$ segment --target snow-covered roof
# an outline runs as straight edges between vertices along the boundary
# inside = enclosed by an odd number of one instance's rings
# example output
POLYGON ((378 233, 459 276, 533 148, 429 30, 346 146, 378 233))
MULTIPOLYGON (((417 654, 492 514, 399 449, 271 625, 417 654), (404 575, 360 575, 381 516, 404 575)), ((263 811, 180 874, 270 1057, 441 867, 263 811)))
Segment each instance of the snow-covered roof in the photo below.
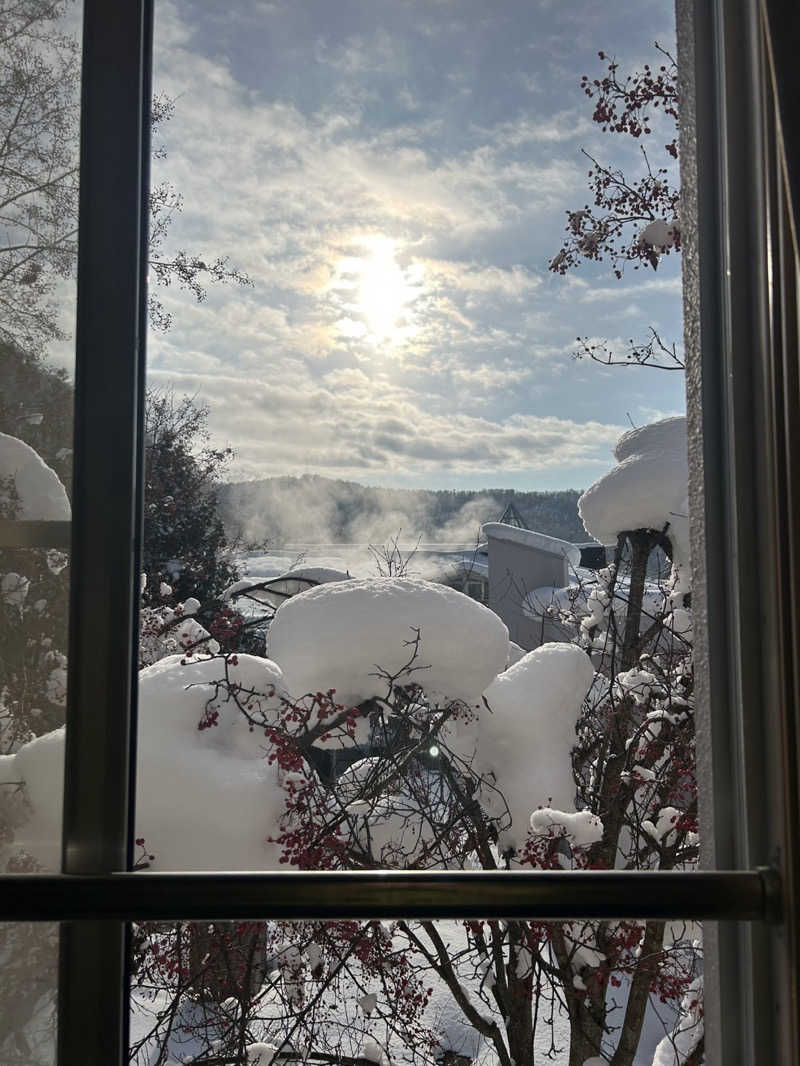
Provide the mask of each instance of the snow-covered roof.
POLYGON ((471 552, 463 555, 459 562, 459 569, 468 576, 483 577, 488 578, 488 554, 485 552, 471 552))
POLYGON ((481 531, 487 537, 523 545, 566 558, 567 562, 573 567, 577 567, 580 562, 580 551, 577 546, 569 542, 535 531, 521 529, 517 527, 502 523, 493 522, 484 524, 481 531))

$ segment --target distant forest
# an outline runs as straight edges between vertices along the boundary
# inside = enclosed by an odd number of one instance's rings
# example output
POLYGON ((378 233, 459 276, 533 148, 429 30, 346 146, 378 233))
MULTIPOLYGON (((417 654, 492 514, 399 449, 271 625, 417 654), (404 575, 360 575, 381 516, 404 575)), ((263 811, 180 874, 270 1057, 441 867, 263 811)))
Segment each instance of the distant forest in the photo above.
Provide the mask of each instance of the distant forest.
POLYGON ((589 540, 576 511, 580 491, 524 492, 499 488, 472 491, 452 490, 414 490, 363 486, 355 482, 305 475, 222 485, 218 491, 218 510, 230 536, 238 536, 245 545, 308 543, 382 543, 398 534, 405 543, 420 537, 423 542, 474 543, 481 523, 500 520, 509 503, 513 503, 527 528, 575 542, 589 540))

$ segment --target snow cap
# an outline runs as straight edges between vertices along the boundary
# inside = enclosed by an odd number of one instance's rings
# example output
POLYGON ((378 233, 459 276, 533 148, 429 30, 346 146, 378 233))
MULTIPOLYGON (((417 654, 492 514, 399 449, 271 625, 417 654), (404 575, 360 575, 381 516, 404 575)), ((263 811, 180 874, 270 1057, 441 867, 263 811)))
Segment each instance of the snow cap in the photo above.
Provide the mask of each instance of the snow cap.
POLYGON ((571 770, 570 752, 575 743, 575 726, 582 701, 594 679, 594 671, 588 655, 575 645, 564 643, 546 643, 528 654, 496 678, 486 690, 485 698, 492 713, 481 714, 478 754, 482 771, 492 773, 508 807, 512 827, 501 834, 500 848, 521 848, 530 824, 530 813, 540 804, 549 802, 561 811, 573 808, 575 788, 571 770))
POLYGON ((19 520, 69 520, 71 516, 70 504, 64 487, 57 475, 42 459, 35 450, 23 441, 0 432, 0 479, 13 478, 18 500, 18 508, 16 516, 19 520))
POLYGON ((646 529, 665 532, 673 548, 674 586, 673 593, 689 591, 690 549, 689 544, 686 417, 673 417, 625 433, 619 440, 615 449, 617 465, 586 491, 578 501, 579 514, 589 535, 604 544, 616 544, 619 532, 646 529))
POLYGON ((477 703, 485 687, 505 668, 509 654, 508 630, 498 616, 468 596, 445 586, 421 580, 393 578, 371 578, 336 582, 318 586, 289 599, 277 611, 269 632, 269 655, 279 663, 292 697, 335 689, 337 702, 353 707, 370 698, 388 694, 387 675, 399 675, 398 684, 418 683, 430 697, 477 703), (413 654, 417 631, 420 639, 418 653, 409 674, 401 674, 413 654))
MULTIPOLYGON (((221 658, 167 656, 139 674, 138 760, 135 835, 144 838, 146 850, 156 856, 151 865, 155 870, 238 869, 279 869, 280 846, 266 842, 267 836, 276 835, 286 802, 281 769, 266 758, 269 741, 251 730, 247 719, 225 688, 218 690, 217 685, 225 676, 226 668, 221 658), (217 724, 199 730, 208 706, 218 713, 217 724)), ((280 668, 268 660, 243 654, 227 659, 227 674, 230 684, 237 687, 236 700, 253 715, 278 710, 284 689, 280 668)))
POLYGON ((0 756, 0 783, 24 782, 28 816, 27 822, 15 832, 15 846, 29 854, 45 869, 57 871, 61 866, 61 849, 63 798, 65 727, 56 730, 34 739, 21 747, 16 754, 0 756))
MULTIPOLYGON (((161 660, 140 673, 136 815, 136 836, 144 840, 153 870, 240 869, 278 869, 282 848, 265 840, 276 833, 286 807, 283 772, 266 758, 267 741, 251 728, 227 690, 216 687, 226 674, 222 658, 172 656, 161 660), (217 724, 198 729, 209 707, 218 713, 217 724)), ((23 780, 30 816, 16 833, 14 845, 30 854, 44 867, 52 870, 60 867, 64 742, 64 727, 25 744, 15 755, 0 757, 0 782, 23 780)), ((227 671, 239 702, 257 713, 279 707, 283 688, 280 671, 274 662, 241 654, 228 660, 227 671)))
POLYGON ((640 243, 656 248, 664 249, 672 247, 680 233, 680 227, 677 219, 670 223, 663 219, 659 219, 651 222, 645 227, 640 236, 640 243))

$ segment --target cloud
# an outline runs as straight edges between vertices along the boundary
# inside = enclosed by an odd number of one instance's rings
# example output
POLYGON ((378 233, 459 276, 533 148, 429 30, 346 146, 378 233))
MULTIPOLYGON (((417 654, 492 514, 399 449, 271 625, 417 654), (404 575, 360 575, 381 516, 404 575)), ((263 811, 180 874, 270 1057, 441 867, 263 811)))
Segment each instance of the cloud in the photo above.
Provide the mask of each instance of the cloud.
POLYGON ((237 454, 237 477, 256 478, 286 473, 320 472, 332 477, 363 478, 411 468, 418 474, 441 473, 492 476, 557 468, 573 471, 578 465, 606 465, 611 448, 624 427, 593 421, 584 423, 548 416, 514 415, 502 422, 474 415, 426 412, 413 389, 383 384, 380 390, 356 370, 330 373, 324 387, 306 380, 290 384, 222 374, 153 371, 152 382, 169 381, 183 391, 208 399, 213 424, 227 427, 226 440, 237 454))
MULTIPOLYGON (((676 277, 634 278, 610 286, 602 266, 582 268, 580 277, 556 278, 547 273, 547 261, 560 244, 565 209, 585 200, 585 165, 577 146, 596 138, 577 86, 576 63, 595 55, 599 38, 576 60, 571 50, 580 20, 522 5, 487 16, 482 5, 400 1, 386 6, 340 5, 335 19, 323 4, 312 25, 299 5, 242 3, 230 17, 213 7, 188 14, 177 0, 162 0, 157 17, 157 85, 177 98, 176 117, 162 130, 169 156, 153 168, 183 192, 186 210, 175 220, 173 244, 204 255, 225 254, 252 276, 255 288, 213 287, 199 306, 175 289, 158 292, 175 321, 170 334, 149 338, 151 377, 209 401, 215 438, 236 448, 237 477, 312 471, 389 483, 416 479, 443 484, 509 472, 521 479, 563 470, 563 484, 605 463, 628 409, 638 409, 627 382, 574 371, 574 339, 628 313, 647 323, 678 321, 676 277)), ((609 15, 617 26, 640 10, 631 4, 609 15)), ((676 391, 651 406, 679 405, 676 391)), ((640 24, 653 15, 646 1, 640 24)))

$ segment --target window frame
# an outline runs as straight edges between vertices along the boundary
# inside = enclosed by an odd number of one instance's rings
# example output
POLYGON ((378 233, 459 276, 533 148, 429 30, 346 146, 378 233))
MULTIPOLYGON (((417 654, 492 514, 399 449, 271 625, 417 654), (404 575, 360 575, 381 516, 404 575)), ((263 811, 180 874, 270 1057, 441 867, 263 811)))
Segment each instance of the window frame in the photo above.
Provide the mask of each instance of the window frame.
POLYGON ((776 309, 774 262, 763 253, 783 240, 780 165, 775 130, 771 130, 761 18, 776 35, 791 6, 781 0, 719 0, 677 3, 682 68, 684 225, 689 390, 701 400, 690 420, 690 471, 694 521, 699 688, 710 713, 699 728, 711 754, 703 799, 706 827, 713 826, 713 872, 670 873, 246 874, 132 874, 134 792, 137 604, 141 525, 146 308, 146 243, 153 0, 84 0, 84 15, 71 612, 62 875, 0 878, 0 915, 61 921, 58 1061, 121 1065, 127 1060, 127 920, 149 917, 240 917, 463 916, 610 917, 656 916, 733 919, 712 938, 710 968, 727 1016, 740 1011, 742 1026, 711 1027, 710 1060, 733 1064, 794 1062, 797 939, 789 905, 797 863, 791 831, 797 825, 797 791, 789 762, 797 744, 788 699, 795 676, 784 669, 790 652, 779 626, 797 626, 798 609, 779 595, 782 561, 777 534, 793 468, 781 468, 773 357, 789 297, 776 309), (777 597, 775 610, 753 602, 753 576, 777 597), (728 531, 736 546, 730 566, 712 548, 728 531), (753 609, 763 617, 766 640, 743 623, 753 609), (776 995, 782 1011, 777 1043, 772 1042, 772 1003, 776 995), (780 744, 765 748, 759 741, 766 721, 780 744), (770 638, 780 650, 777 665, 768 654, 770 638), (764 788, 769 802, 748 804, 764 788))
POLYGON ((798 638, 800 611, 787 592, 800 580, 798 568, 800 472, 795 449, 800 419, 782 385, 793 378, 797 394, 797 202, 792 204, 787 144, 796 143, 798 127, 784 90, 791 50, 771 47, 798 23, 797 12, 788 0, 717 0, 709 4, 677 0, 679 39, 697 50, 682 70, 682 182, 686 197, 682 209, 695 223, 684 235, 684 296, 688 394, 696 400, 690 415, 689 458, 695 610, 699 801, 703 828, 702 865, 748 868, 773 862, 782 877, 783 925, 728 925, 706 928, 707 1052, 709 1062, 790 1063, 798 1061, 798 939, 796 903, 800 801, 797 784, 798 638), (726 558, 715 546, 730 543, 726 558))

